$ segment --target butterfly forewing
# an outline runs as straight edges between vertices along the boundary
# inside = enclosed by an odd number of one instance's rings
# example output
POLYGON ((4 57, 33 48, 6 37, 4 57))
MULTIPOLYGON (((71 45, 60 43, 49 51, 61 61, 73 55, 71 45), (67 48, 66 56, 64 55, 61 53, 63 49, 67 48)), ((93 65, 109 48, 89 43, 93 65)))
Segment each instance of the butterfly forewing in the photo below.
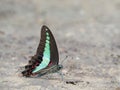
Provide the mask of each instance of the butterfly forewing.
POLYGON ((40 43, 37 50, 37 55, 43 55, 43 53, 45 49, 45 44, 49 37, 50 51, 50 62, 54 64, 58 64, 59 60, 58 50, 57 47, 56 42, 53 35, 48 27, 44 26, 43 25, 41 32, 41 38, 40 43), (47 35, 48 35, 48 36, 47 37, 47 35))

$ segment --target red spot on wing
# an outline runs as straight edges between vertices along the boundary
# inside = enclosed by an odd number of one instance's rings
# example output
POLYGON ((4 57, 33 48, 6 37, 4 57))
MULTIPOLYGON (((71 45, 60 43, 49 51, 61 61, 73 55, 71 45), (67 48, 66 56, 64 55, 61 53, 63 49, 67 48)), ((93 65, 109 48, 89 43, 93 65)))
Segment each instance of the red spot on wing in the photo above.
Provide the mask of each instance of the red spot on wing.
POLYGON ((50 64, 49 62, 48 66, 52 66, 53 64, 50 60, 50 64))

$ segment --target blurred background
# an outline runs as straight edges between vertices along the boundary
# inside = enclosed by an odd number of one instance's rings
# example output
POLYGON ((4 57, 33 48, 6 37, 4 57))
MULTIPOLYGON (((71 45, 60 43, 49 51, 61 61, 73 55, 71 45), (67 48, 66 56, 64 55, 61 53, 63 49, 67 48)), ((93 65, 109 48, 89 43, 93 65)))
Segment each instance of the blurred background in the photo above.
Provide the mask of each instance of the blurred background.
POLYGON ((74 90, 72 89, 81 90, 120 90, 120 0, 22 0, 0 0, 0 87, 3 90, 57 90, 74 90), (75 85, 64 84, 65 82, 52 81, 36 79, 29 79, 18 77, 16 74, 16 72, 20 66, 24 66, 28 61, 30 56, 35 54, 40 37, 40 30, 42 25, 46 25, 50 28, 54 35, 57 43, 60 55, 60 62, 67 55, 70 57, 63 64, 65 73, 64 73, 66 77, 71 77, 73 82, 75 77, 80 82, 75 85), (68 62, 69 59, 69 64, 68 62))

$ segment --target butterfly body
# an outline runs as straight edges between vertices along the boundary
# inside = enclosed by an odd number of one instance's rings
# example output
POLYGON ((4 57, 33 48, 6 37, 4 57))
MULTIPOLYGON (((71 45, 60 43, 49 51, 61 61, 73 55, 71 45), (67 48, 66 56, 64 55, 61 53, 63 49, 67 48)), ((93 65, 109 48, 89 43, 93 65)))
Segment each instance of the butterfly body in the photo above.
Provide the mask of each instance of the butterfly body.
POLYGON ((23 72, 22 70, 22 75, 28 77, 37 75, 41 76, 46 74, 59 71, 62 67, 63 66, 58 64, 59 62, 59 58, 57 46, 54 38, 50 30, 50 29, 45 26, 43 26, 41 30, 41 37, 39 45, 37 49, 37 52, 36 53, 29 61, 28 65, 25 66, 25 70, 23 72))
POLYGON ((41 70, 35 74, 39 73, 38 74, 38 76, 42 76, 46 74, 53 73, 57 72, 58 71, 62 68, 64 67, 61 65, 55 65, 48 68, 44 68, 46 69, 41 70))

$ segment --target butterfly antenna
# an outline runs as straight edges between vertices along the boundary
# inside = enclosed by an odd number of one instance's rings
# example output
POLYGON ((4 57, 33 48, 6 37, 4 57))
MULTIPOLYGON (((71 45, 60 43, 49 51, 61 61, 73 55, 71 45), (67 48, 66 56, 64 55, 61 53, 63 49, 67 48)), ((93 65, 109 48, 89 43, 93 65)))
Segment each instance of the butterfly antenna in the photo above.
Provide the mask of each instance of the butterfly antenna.
POLYGON ((61 64, 61 66, 66 59, 67 61, 68 56, 64 56, 66 57, 62 60, 61 64))
MULTIPOLYGON (((65 60, 69 60, 67 58, 71 56, 66 55, 64 59, 62 60, 60 64, 62 65, 65 60)), ((73 59, 73 57, 70 58, 73 59)))

